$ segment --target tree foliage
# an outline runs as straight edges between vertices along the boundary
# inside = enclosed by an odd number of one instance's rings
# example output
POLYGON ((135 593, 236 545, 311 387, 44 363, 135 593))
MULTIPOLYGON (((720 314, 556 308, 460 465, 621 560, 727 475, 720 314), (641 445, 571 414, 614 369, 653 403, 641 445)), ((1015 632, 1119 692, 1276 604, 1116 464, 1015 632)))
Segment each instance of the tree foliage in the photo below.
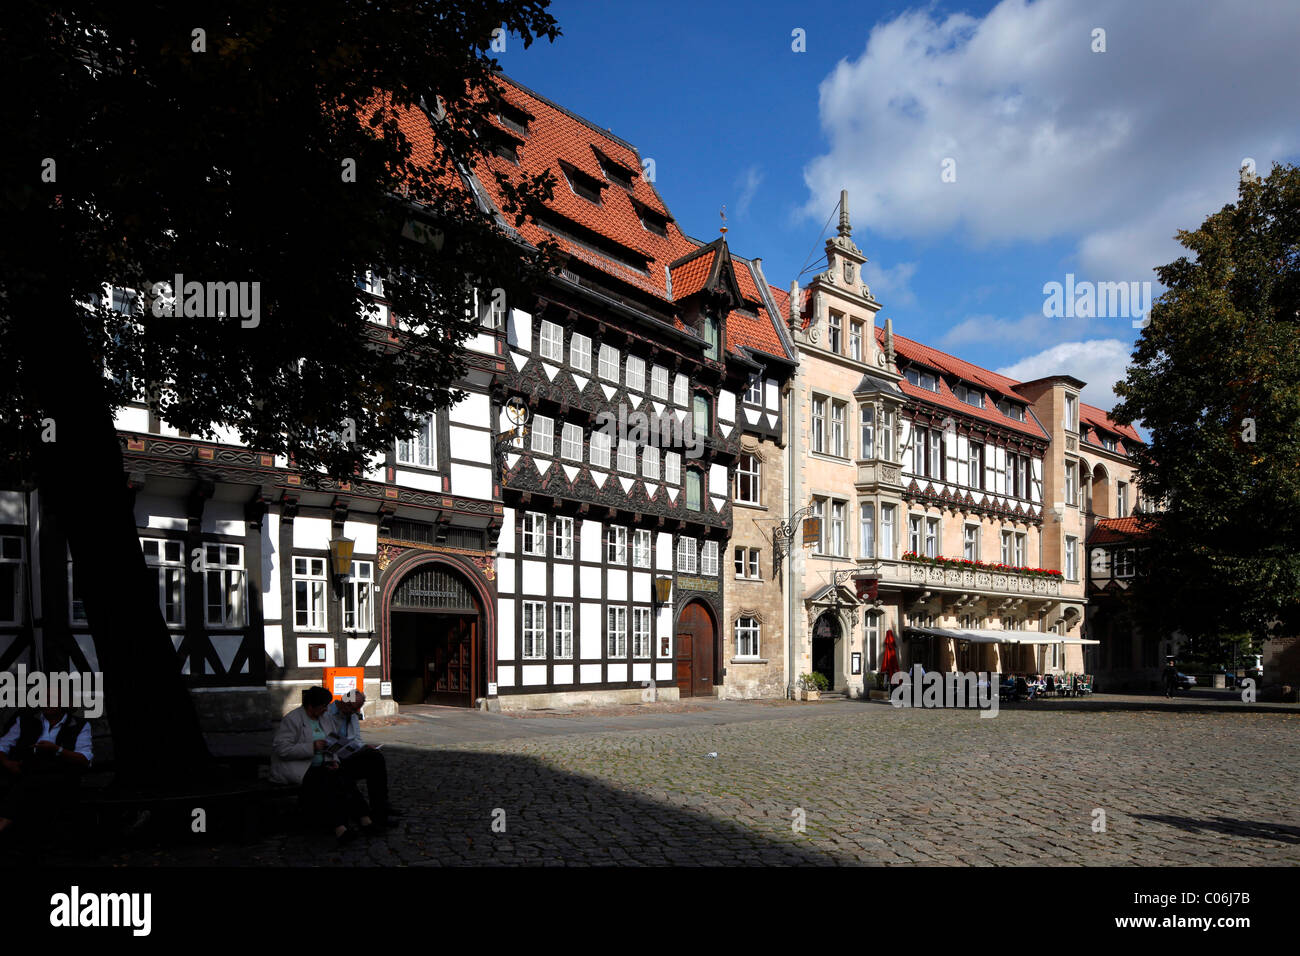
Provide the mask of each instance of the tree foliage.
POLYGON ((1177 233, 1190 254, 1156 270, 1167 290, 1154 305, 1124 381, 1116 389, 1122 400, 1112 414, 1121 423, 1141 422, 1151 433, 1150 445, 1136 452, 1142 493, 1163 507, 1149 523, 1148 573, 1135 586, 1136 609, 1148 629, 1169 634, 1175 628, 1195 639, 1245 632, 1260 640, 1276 627, 1293 634, 1300 625, 1300 351, 1300 169, 1276 165, 1266 179, 1243 177, 1237 201, 1208 217, 1198 229, 1177 233))

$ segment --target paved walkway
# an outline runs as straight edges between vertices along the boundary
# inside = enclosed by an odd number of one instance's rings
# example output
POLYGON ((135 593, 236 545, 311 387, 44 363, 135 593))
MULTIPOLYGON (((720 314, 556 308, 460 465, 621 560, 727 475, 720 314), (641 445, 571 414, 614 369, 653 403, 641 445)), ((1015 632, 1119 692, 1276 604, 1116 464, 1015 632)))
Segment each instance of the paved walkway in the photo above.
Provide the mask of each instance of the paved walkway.
MULTIPOLYGON (((986 720, 973 711, 920 711, 867 702, 711 702, 569 714, 504 715, 434 709, 365 724, 368 740, 385 744, 396 801, 408 811, 397 828, 348 848, 347 860, 375 864, 956 864, 1294 865, 1300 862, 1300 716, 1295 707, 1270 708, 1158 698, 1092 699, 1017 704, 986 720)), ((332 864, 344 861, 328 837, 293 826, 291 818, 250 845, 200 843, 178 838, 79 860, 102 863, 332 864)))

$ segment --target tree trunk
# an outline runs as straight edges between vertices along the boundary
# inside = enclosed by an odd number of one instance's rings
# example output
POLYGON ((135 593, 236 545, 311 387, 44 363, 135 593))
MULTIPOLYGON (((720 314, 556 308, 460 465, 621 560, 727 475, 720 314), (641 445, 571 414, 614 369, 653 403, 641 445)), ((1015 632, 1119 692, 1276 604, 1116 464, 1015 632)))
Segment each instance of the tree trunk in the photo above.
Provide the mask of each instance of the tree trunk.
POLYGON ((192 700, 182 678, 175 649, 159 605, 157 579, 147 569, 139 540, 120 442, 111 413, 107 410, 102 374, 80 335, 72 329, 54 341, 36 328, 20 334, 22 362, 29 396, 52 422, 54 440, 36 442, 36 484, 44 506, 56 512, 66 533, 105 685, 106 707, 119 779, 146 786, 193 775, 211 763, 192 700))

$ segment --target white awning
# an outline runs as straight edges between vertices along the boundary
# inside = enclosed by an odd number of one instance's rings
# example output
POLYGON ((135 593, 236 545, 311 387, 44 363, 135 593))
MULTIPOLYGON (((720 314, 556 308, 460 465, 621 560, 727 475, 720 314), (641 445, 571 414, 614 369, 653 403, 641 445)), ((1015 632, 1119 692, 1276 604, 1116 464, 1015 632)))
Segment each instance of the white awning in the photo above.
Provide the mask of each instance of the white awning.
POLYGON ((905 628, 905 632, 914 632, 930 636, 967 641, 973 643, 991 644, 1001 642, 1003 638, 989 635, 996 634, 1000 635, 1007 632, 991 632, 963 629, 953 629, 910 626, 905 628))
POLYGON ((1099 641, 1064 637, 1050 633, 986 629, 959 629, 907 626, 905 632, 913 632, 925 635, 967 641, 973 643, 1001 643, 1021 645, 1059 644, 1099 644, 1099 641))

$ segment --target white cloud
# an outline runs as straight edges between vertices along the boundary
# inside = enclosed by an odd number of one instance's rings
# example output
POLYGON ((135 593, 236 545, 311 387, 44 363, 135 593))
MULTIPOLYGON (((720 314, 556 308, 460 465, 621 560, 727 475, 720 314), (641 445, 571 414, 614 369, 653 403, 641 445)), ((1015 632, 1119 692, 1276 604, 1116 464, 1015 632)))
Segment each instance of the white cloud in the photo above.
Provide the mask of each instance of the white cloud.
POLYGON ((746 214, 759 187, 764 179, 764 175, 760 167, 755 164, 744 169, 735 181, 735 186, 741 190, 740 195, 736 203, 736 214, 741 217, 746 214))
POLYGON ((1171 237, 1177 228, 1192 228, 1235 196, 1238 166, 1247 156, 1264 174, 1274 161, 1300 152, 1300 125, 1294 122, 1295 37, 1300 34, 1300 5, 1289 1, 1187 6, 1178 0, 1101 0, 1085 5, 1056 0, 1004 0, 981 19, 958 13, 939 20, 932 10, 908 11, 873 28, 861 57, 840 62, 820 85, 820 114, 830 151, 807 165, 804 176, 812 194, 804 212, 818 219, 848 187, 856 220, 887 236, 924 237, 957 231, 976 243, 1064 238, 1075 243, 1078 260, 1069 269, 1099 281, 1151 280, 1151 269, 1181 253, 1171 237), (1092 30, 1106 29, 1106 53, 1092 53, 1092 30), (956 182, 942 182, 941 163, 955 160, 956 182))
POLYGON ((952 327, 940 338, 945 347, 952 348, 979 343, 1013 343, 1018 346, 1034 345, 1059 339, 1067 329, 1060 320, 1046 318, 1040 312, 1028 314, 1017 320, 1002 319, 990 314, 972 315, 952 327))
POLYGON ((1100 339, 1096 340, 1061 343, 996 371, 1001 374, 1024 382, 1052 375, 1069 375, 1087 383, 1081 394, 1083 401, 1109 411, 1118 400, 1113 390, 1114 384, 1124 379, 1132 350, 1132 344, 1116 339, 1100 339))
POLYGON ((910 287, 910 282, 917 269, 917 263, 911 262, 899 263, 888 269, 882 267, 869 260, 862 269, 867 284, 876 300, 887 301, 891 307, 899 307, 916 305, 915 295, 910 287))

